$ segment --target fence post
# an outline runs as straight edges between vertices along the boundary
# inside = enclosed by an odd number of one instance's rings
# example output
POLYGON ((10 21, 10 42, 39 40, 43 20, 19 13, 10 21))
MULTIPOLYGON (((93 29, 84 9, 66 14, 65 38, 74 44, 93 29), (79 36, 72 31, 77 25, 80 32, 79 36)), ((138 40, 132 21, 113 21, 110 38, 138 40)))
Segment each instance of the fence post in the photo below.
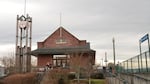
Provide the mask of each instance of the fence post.
POLYGON ((148 52, 143 53, 145 54, 145 58, 146 64, 146 70, 148 73, 148 66, 147 61, 147 57, 146 53, 148 52))

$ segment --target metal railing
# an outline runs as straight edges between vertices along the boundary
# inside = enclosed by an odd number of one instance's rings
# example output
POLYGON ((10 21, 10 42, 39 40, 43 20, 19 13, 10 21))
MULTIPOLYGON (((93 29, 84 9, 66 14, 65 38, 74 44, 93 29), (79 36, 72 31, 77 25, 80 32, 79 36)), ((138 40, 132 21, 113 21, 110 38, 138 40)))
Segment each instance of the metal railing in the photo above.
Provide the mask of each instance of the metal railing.
POLYGON ((122 62, 122 63, 116 65, 116 69, 118 73, 150 73, 150 52, 148 51, 146 52, 145 52, 140 55, 138 55, 134 57, 122 62))

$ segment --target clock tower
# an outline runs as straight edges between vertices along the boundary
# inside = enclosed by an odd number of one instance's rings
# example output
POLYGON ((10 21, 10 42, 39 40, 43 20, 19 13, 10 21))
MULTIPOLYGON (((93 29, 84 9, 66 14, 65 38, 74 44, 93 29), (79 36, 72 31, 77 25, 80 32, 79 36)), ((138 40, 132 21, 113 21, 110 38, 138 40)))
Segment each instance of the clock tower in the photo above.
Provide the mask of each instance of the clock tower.
POLYGON ((24 16, 24 15, 21 16, 17 15, 17 19, 16 30, 16 71, 21 73, 24 72, 29 72, 31 69, 31 55, 28 54, 29 51, 30 53, 31 49, 32 33, 32 18, 28 15, 24 16))

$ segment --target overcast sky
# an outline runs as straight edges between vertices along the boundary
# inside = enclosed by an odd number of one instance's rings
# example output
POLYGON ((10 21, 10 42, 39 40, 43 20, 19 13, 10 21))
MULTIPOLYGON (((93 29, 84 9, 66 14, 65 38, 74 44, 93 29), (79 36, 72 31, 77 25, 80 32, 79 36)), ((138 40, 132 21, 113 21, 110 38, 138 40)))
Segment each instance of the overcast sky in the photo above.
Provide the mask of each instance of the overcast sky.
MULTIPOLYGON (((139 54, 139 39, 145 35, 146 34, 150 32, 150 0, 27 0, 26 11, 33 19, 33 26, 32 24, 33 30, 33 45, 32 49, 36 49, 36 42, 38 41, 42 41, 55 31, 60 25, 60 12, 62 15, 62 26, 67 30, 73 34, 75 36, 81 40, 86 40, 91 43, 91 48, 95 50, 96 50, 96 58, 97 62, 100 62, 103 57, 104 60, 105 52, 107 52, 108 61, 112 61, 113 57, 112 44, 112 38, 114 37, 115 38, 116 50, 116 60, 125 60, 139 54)), ((15 47, 16 23, 16 16, 24 14, 24 0, 0 0, 0 36, 0 56, 2 56, 6 55, 10 52, 11 52, 15 51, 15 47)), ((146 42, 142 43, 142 50, 143 52, 148 50, 147 44, 147 40, 146 42)))

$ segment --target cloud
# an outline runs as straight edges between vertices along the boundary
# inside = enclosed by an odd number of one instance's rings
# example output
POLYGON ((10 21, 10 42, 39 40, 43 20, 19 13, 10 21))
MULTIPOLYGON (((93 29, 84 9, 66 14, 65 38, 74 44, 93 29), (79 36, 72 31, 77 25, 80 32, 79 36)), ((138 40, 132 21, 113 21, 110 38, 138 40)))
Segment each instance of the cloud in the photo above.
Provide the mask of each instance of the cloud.
MULTIPOLYGON (((97 59, 101 59, 104 54, 104 52, 107 52, 109 56, 109 59, 112 59, 112 38, 114 37, 116 41, 116 52, 118 57, 118 61, 120 59, 126 59, 126 57, 130 57, 134 56, 138 54, 138 41, 141 37, 150 32, 150 9, 149 11, 150 5, 150 1, 148 0, 87 0, 43 0, 27 0, 27 6, 26 11, 33 19, 33 45, 35 49, 36 43, 38 41, 42 41, 55 31, 60 25, 60 11, 62 14, 62 26, 67 30, 73 34, 73 35, 82 40, 86 40, 91 43, 91 48, 97 51, 97 59)), ((1 33, 0 37, 1 41, 0 40, 0 45, 5 45, 10 44, 15 45, 16 19, 17 14, 22 15, 24 12, 24 0, 6 0, 4 1, 0 1, 0 7, 1 11, 0 20, 0 29, 1 29, 0 33, 1 33)), ((147 50, 147 44, 146 42, 142 44, 142 47, 143 51, 147 50)))

